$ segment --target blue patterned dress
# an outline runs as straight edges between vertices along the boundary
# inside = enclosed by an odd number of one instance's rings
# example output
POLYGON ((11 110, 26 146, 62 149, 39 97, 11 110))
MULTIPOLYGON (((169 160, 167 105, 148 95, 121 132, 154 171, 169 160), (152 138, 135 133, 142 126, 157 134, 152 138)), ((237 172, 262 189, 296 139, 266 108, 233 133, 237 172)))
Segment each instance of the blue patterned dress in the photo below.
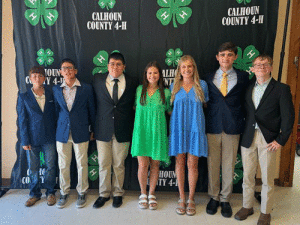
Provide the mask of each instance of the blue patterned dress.
MULTIPOLYGON (((176 156, 182 153, 188 153, 195 156, 200 157, 207 157, 208 146, 207 142, 207 138, 205 132, 205 119, 203 109, 203 105, 200 100, 196 100, 196 96, 195 92, 194 87, 187 93, 182 86, 175 96, 173 104, 173 109, 170 122, 169 152, 169 156, 176 156)), ((206 82, 200 79, 200 84, 204 93, 206 103, 209 100, 208 89, 206 82)), ((169 89, 173 90, 173 83, 169 89)))

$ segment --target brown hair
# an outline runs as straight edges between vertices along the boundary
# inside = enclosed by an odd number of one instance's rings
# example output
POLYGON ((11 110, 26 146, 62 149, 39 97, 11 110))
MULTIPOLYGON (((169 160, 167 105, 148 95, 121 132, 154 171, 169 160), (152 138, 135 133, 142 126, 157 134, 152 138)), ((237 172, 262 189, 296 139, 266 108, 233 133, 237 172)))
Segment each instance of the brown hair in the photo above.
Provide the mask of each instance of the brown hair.
POLYGON ((258 56, 254 59, 253 58, 252 65, 254 65, 254 62, 258 59, 262 60, 260 61, 267 59, 270 65, 272 66, 273 62, 273 61, 272 57, 266 54, 262 54, 258 56))
POLYGON ((44 76, 45 76, 45 71, 44 67, 40 66, 33 66, 29 71, 29 76, 30 78, 31 74, 36 73, 40 74, 44 76))
POLYGON ((220 52, 227 51, 225 50, 231 51, 235 53, 236 56, 237 54, 237 50, 238 52, 236 45, 231 42, 226 42, 222 44, 221 44, 218 49, 218 53, 216 54, 219 54, 220 52))
POLYGON ((193 77, 195 90, 196 96, 196 100, 199 99, 200 99, 201 102, 205 102, 205 98, 204 93, 202 89, 200 84, 200 80, 198 72, 196 63, 192 56, 188 55, 183 55, 185 56, 182 56, 178 63, 177 70, 176 68, 175 75, 174 84, 171 97, 171 104, 174 101, 176 93, 180 90, 182 83, 183 78, 180 72, 180 67, 182 63, 189 60, 190 61, 191 61, 194 67, 194 72, 193 77))
POLYGON ((140 101, 141 105, 145 105, 146 103, 146 98, 147 88, 149 84, 149 82, 147 78, 147 71, 150 67, 154 67, 157 68, 159 72, 159 76, 158 85, 161 98, 163 104, 165 104, 165 96, 164 92, 165 86, 163 80, 162 74, 162 70, 160 66, 157 61, 152 61, 148 63, 144 71, 143 81, 143 85, 142 90, 140 101))

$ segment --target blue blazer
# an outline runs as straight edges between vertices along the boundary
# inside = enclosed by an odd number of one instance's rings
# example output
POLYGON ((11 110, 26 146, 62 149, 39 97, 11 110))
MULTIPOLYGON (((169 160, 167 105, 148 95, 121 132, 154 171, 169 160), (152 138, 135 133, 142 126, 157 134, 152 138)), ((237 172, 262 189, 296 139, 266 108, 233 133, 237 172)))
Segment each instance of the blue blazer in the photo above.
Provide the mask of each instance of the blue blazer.
POLYGON ((58 118, 57 123, 56 140, 63 143, 67 143, 69 138, 69 134, 71 130, 71 132, 74 143, 80 143, 85 142, 90 140, 90 132, 89 127, 91 124, 91 131, 95 130, 94 129, 95 113, 95 106, 93 92, 91 85, 81 82, 80 81, 81 86, 77 86, 77 89, 75 99, 71 111, 68 110, 63 94, 63 88, 59 85, 53 86, 53 91, 56 113, 58 118))
POLYGON ((233 135, 242 133, 244 128, 244 110, 243 106, 245 91, 249 83, 249 74, 238 70, 234 70, 237 74, 237 83, 228 93, 225 98, 220 91, 213 82, 215 72, 206 75, 205 79, 207 83, 209 91, 209 100, 207 104, 206 115, 206 133, 219 134, 223 132, 233 135))
POLYGON ((24 93, 20 94, 19 93, 17 105, 18 121, 20 137, 22 146, 32 145, 33 146, 37 146, 45 144, 55 143, 55 131, 56 125, 55 108, 52 90, 46 87, 45 88, 45 102, 44 113, 40 108, 31 89, 24 93))

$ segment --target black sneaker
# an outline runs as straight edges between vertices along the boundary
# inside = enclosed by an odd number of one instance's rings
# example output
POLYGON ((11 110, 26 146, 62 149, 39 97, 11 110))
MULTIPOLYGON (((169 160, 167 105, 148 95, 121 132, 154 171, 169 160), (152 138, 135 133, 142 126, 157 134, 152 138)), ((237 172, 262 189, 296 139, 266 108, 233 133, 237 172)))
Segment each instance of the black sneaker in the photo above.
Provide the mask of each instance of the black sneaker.
POLYGON ((219 201, 217 201, 211 198, 208 204, 207 205, 206 210, 207 214, 214 215, 217 211, 218 206, 219 208, 219 201))
POLYGON ((232 209, 229 203, 230 202, 221 202, 221 213, 223 217, 230 218, 232 215, 232 209))

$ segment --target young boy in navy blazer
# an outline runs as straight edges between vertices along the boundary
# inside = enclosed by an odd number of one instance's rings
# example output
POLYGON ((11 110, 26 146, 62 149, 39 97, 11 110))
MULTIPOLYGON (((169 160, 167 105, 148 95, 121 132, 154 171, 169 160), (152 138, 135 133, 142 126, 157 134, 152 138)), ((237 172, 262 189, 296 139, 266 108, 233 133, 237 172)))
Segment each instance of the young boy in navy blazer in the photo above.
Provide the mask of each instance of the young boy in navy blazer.
POLYGON ((206 212, 212 215, 216 213, 219 205, 221 205, 221 215, 228 218, 232 216, 232 209, 229 202, 232 191, 234 170, 238 148, 240 135, 243 130, 244 120, 243 105, 245 90, 249 82, 249 74, 245 72, 240 71, 233 68, 233 64, 237 57, 237 48, 232 42, 225 42, 219 48, 216 57, 220 66, 218 70, 206 76, 206 80, 209 90, 209 97, 210 101, 207 104, 206 124, 208 143, 208 179, 208 193, 211 198, 206 208, 206 212), (222 188, 220 191, 220 168, 222 168, 222 188))
POLYGON ((29 170, 30 182, 29 186, 30 190, 30 198, 26 201, 25 206, 29 207, 35 204, 41 197, 42 193, 41 193, 39 172, 40 158, 40 152, 44 152, 46 170, 45 173, 45 179, 44 186, 46 189, 47 203, 50 207, 56 203, 55 192, 54 188, 56 184, 56 166, 57 156, 55 142, 55 126, 56 128, 55 108, 53 98, 52 90, 44 86, 43 84, 45 80, 45 71, 43 67, 35 66, 29 70, 29 78, 33 85, 31 89, 24 93, 19 94, 17 106, 18 120, 21 144, 26 153, 29 170))
POLYGON ((77 208, 85 207, 86 201, 86 193, 89 186, 88 181, 88 148, 90 137, 94 136, 89 129, 93 130, 95 118, 95 110, 92 86, 79 81, 76 77, 77 71, 75 64, 71 59, 64 59, 61 63, 61 73, 64 78, 64 82, 60 85, 57 85, 53 87, 54 100, 58 117, 56 136, 59 168, 60 174, 60 191, 61 195, 56 207, 61 208, 65 207, 70 190, 70 167, 72 156, 72 147, 73 147, 77 164, 78 180, 77 187, 78 197, 76 205, 77 208))

